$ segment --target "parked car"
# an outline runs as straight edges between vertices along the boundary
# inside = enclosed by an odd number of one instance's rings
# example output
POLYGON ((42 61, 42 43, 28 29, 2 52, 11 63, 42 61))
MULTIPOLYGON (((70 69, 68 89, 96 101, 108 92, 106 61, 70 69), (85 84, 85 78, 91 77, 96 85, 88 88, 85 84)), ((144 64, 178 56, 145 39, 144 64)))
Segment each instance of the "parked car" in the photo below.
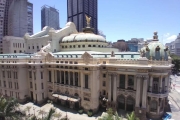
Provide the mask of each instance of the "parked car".
POLYGON ((163 117, 162 118, 163 120, 167 120, 171 119, 172 115, 169 113, 164 113, 163 117))

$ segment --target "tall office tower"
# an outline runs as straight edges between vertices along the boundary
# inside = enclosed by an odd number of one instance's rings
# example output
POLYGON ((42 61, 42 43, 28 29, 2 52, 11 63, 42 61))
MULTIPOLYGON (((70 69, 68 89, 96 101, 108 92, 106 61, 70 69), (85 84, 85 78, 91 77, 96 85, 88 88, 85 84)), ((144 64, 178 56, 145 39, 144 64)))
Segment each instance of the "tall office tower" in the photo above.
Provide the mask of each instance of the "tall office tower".
POLYGON ((31 36, 33 33, 33 4, 29 2, 27 2, 27 20, 28 28, 28 32, 31 36))
POLYGON ((86 24, 86 20, 85 15, 89 15, 87 16, 91 17, 91 27, 94 28, 94 33, 98 34, 98 30, 97 26, 98 26, 97 20, 98 22, 97 11, 97 0, 67 0, 67 16, 68 21, 74 22, 78 31, 80 32, 87 26, 86 24))
POLYGON ((9 8, 8 17, 9 15, 8 22, 8 35, 11 36, 21 37, 25 35, 25 33, 33 34, 33 20, 32 20, 33 18, 30 19, 30 15, 32 18, 33 14, 33 5, 26 0, 13 0, 9 8), (29 14, 30 12, 31 14, 31 15, 29 14))
POLYGON ((5 11, 4 13, 5 9, 6 1, 4 0, 0 0, 0 53, 1 55, 3 50, 2 49, 3 45, 2 47, 2 42, 4 27, 4 15, 5 11))
POLYGON ((41 12, 41 26, 42 30, 45 26, 53 27, 52 28, 56 29, 60 29, 59 22, 59 11, 56 9, 52 7, 45 5, 43 7, 42 5, 41 12))

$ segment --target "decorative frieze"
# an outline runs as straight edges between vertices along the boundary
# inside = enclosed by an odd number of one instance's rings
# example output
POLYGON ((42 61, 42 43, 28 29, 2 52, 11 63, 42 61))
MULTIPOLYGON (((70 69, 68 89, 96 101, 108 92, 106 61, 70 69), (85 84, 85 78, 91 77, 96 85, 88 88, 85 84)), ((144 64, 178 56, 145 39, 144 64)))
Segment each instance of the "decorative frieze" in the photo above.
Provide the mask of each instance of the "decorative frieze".
POLYGON ((142 69, 138 69, 137 72, 140 73, 148 73, 148 70, 142 69))

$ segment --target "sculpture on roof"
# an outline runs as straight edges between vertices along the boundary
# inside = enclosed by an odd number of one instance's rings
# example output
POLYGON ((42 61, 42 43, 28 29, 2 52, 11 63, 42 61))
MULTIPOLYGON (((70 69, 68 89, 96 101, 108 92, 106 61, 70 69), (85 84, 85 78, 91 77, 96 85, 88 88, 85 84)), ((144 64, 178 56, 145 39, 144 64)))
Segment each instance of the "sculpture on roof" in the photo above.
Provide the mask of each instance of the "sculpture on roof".
POLYGON ((51 49, 51 45, 49 40, 48 43, 48 44, 42 48, 41 48, 39 52, 35 53, 38 55, 45 56, 48 54, 46 53, 52 52, 51 49))
POLYGON ((140 50, 140 55, 141 57, 145 57, 145 50, 140 50))
POLYGON ((115 57, 114 51, 111 52, 111 57, 115 57))
POLYGON ((87 25, 87 27, 91 27, 90 26, 91 17, 89 17, 86 15, 85 14, 87 25))

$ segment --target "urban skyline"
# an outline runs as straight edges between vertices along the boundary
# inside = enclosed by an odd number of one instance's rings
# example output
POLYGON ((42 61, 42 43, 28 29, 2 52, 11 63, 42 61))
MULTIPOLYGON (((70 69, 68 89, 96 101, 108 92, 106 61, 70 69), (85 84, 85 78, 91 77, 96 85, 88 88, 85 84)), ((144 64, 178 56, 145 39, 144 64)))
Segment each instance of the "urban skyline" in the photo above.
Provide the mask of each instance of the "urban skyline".
POLYGON ((76 24, 76 29, 80 32, 84 31, 83 30, 83 28, 87 27, 87 25, 85 15, 88 15, 86 16, 91 17, 91 26, 94 30, 94 33, 98 34, 98 16, 97 11, 98 13, 98 7, 97 0, 89 0, 91 1, 85 0, 67 0, 67 15, 68 23, 69 21, 74 22, 75 26, 76 24))
MULTIPOLYGON (((146 39, 150 38, 149 33, 153 31, 158 31, 160 41, 164 44, 173 40, 174 40, 179 32, 179 28, 175 27, 180 25, 180 21, 176 21, 180 18, 180 16, 178 12, 180 8, 178 6, 179 0, 169 1, 156 1, 154 0, 145 2, 141 0, 135 1, 131 1, 131 5, 130 3, 129 5, 130 1, 110 1, 98 0, 98 29, 102 30, 105 35, 106 35, 106 39, 109 41, 113 41, 114 42, 120 39, 130 40, 132 38, 142 38, 146 39), (113 9, 110 8, 113 7, 113 9)), ((30 2, 35 3, 34 10, 36 11, 40 11, 41 7, 45 4, 50 5, 48 6, 53 6, 60 11, 60 23, 63 28, 67 22, 67 0, 61 0, 60 2, 57 0, 52 1, 44 0, 43 3, 39 2, 36 2, 36 0, 29 0, 30 2)), ((40 24, 41 20, 40 16, 40 12, 36 12, 34 15, 34 31, 37 32, 41 30, 40 24)))

